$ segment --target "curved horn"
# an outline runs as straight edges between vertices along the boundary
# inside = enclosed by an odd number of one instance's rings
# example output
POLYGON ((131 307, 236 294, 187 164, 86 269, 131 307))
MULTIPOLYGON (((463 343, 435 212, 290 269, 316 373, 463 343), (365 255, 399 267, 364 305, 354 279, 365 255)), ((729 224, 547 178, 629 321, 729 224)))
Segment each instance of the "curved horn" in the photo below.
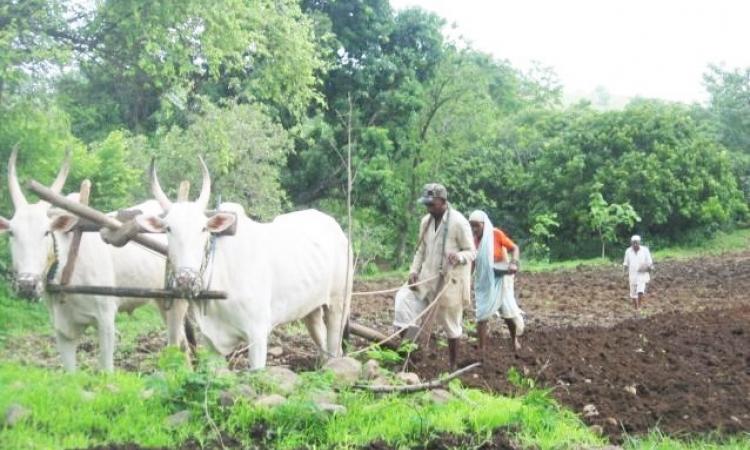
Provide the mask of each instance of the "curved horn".
POLYGON ((60 194, 67 178, 69 172, 70 166, 70 162, 71 152, 70 148, 67 148, 65 154, 63 162, 61 167, 56 178, 50 187, 50 189, 57 194, 60 194))
POLYGON ((206 209, 209 201, 211 188, 211 184, 209 172, 207 167, 202 157, 199 156, 203 178, 201 192, 196 202, 201 205, 202 209, 206 209))
POLYGON ((155 158, 152 158, 150 167, 151 179, 151 185, 152 193, 157 201, 159 202, 164 211, 168 211, 171 207, 172 203, 162 189, 159 183, 157 174, 156 169, 155 158))
POLYGON ((8 176, 10 195, 15 209, 17 209, 28 204, 28 203, 22 191, 17 177, 16 168, 16 161, 18 149, 18 144, 15 144, 12 150, 8 165, 8 176))

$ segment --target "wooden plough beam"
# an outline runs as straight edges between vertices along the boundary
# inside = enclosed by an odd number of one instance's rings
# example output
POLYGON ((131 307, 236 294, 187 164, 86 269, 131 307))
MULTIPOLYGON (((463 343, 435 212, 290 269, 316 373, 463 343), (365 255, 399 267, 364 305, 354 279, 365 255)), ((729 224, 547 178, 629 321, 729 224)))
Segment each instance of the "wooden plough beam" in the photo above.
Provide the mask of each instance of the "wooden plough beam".
MULTIPOLYGON (((54 192, 42 184, 33 180, 28 183, 28 188, 42 199, 52 204, 84 219, 89 222, 84 224, 75 232, 86 232, 105 231, 107 238, 103 237, 105 241, 113 240, 113 245, 121 246, 131 240, 164 256, 167 256, 167 245, 139 232, 132 219, 124 223, 84 204, 76 202, 54 192)), ((104 286, 76 286, 48 284, 47 291, 55 293, 82 294, 142 298, 163 299, 183 299, 185 295, 174 290, 162 289, 124 288, 104 286)), ((218 291, 202 291, 190 299, 203 300, 215 300, 227 298, 226 292, 218 291)))

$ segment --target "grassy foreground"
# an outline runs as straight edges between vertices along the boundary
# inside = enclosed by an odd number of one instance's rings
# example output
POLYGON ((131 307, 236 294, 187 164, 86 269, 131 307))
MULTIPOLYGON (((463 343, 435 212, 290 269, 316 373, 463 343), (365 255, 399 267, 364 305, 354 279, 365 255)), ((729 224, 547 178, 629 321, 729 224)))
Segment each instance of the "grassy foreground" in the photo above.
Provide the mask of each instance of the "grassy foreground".
POLYGON ((223 440, 231 440, 233 445, 281 448, 352 448, 378 440, 394 446, 408 448, 427 442, 439 434, 470 435, 473 443, 480 445, 491 437, 493 430, 507 427, 521 445, 543 448, 601 445, 604 440, 594 434, 572 413, 561 408, 542 391, 532 391, 519 398, 498 397, 461 387, 459 383, 450 384, 452 399, 445 403, 435 403, 428 393, 377 396, 344 388, 339 390, 336 401, 346 408, 346 412, 333 414, 318 410, 311 399, 323 392, 333 392, 335 382, 328 373, 304 373, 301 383, 283 405, 272 408, 259 406, 243 398, 231 406, 220 406, 220 392, 241 385, 249 386, 259 394, 279 391, 262 373, 244 374, 223 373, 219 376, 210 362, 194 372, 181 368, 182 357, 168 352, 160 358, 159 371, 147 376, 121 372, 109 375, 87 373, 67 374, 11 363, 0 363, 0 411, 18 403, 31 413, 15 426, 0 432, 0 448, 82 448, 105 443, 133 443, 143 446, 176 447, 188 441, 198 445, 217 445, 220 429, 223 440), (189 420, 177 426, 169 426, 169 416, 179 411, 189 411, 189 420))

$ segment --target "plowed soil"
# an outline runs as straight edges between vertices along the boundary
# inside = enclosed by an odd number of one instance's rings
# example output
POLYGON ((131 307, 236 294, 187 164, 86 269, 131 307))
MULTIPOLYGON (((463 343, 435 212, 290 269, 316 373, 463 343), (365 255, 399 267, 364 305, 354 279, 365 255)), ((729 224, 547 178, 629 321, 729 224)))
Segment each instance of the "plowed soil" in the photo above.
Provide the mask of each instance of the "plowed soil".
MULTIPOLYGON (((656 427, 665 432, 677 435, 718 431, 727 434, 750 431, 750 253, 740 253, 726 256, 660 263, 653 275, 645 309, 637 314, 627 299, 627 284, 620 268, 589 268, 551 273, 521 274, 517 277, 516 290, 521 308, 527 312, 527 326, 521 350, 515 353, 510 350, 507 332, 499 321, 494 324, 490 353, 482 369, 462 377, 465 384, 511 395, 519 390, 507 380, 508 369, 514 367, 541 387, 550 388, 554 397, 580 414, 588 424, 600 426, 607 435, 618 441, 624 433, 644 433, 656 427)), ((358 312, 360 321, 384 328, 392 314, 392 299, 359 299, 353 310, 358 312), (379 308, 371 307, 376 300, 379 308)), ((432 349, 414 357, 414 368, 424 378, 433 378, 448 370, 447 351, 439 345, 432 345, 432 349)), ((464 360, 477 359, 476 341, 470 333, 461 346, 464 360)))

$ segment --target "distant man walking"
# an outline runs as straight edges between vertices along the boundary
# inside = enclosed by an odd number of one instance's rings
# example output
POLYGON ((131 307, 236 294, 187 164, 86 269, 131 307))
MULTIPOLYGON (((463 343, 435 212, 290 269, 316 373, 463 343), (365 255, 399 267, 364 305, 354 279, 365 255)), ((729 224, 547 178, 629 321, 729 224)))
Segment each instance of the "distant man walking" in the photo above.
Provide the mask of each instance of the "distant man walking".
POLYGON ((649 249, 641 244, 641 237, 634 234, 631 238, 631 246, 626 250, 623 265, 629 276, 630 297, 633 301, 634 306, 636 310, 640 309, 644 299, 647 284, 650 280, 650 271, 653 267, 653 263, 649 249))
POLYGON ((396 294, 395 316, 394 325, 400 328, 415 325, 414 320, 435 298, 441 289, 445 289, 436 306, 435 319, 446 333, 448 339, 449 361, 451 369, 455 369, 457 360, 459 339, 462 335, 463 306, 470 302, 470 266, 476 254, 469 224, 465 217, 448 203, 448 194, 445 187, 435 182, 424 186, 422 196, 418 201, 426 206, 428 214, 422 218, 420 226, 420 240, 410 268, 409 283, 411 285, 421 280, 433 279, 410 290, 404 287, 396 294), (441 273, 443 284, 439 285, 441 273))
POLYGON ((512 350, 516 351, 521 348, 517 337, 523 333, 524 323, 521 311, 516 302, 514 291, 514 276, 518 269, 518 264, 520 257, 520 249, 501 229, 495 228, 485 212, 477 210, 470 214, 469 221, 478 251, 474 266, 474 289, 476 309, 477 331, 481 358, 484 359, 486 349, 489 339, 489 319, 499 311, 507 326, 510 333, 512 350))

